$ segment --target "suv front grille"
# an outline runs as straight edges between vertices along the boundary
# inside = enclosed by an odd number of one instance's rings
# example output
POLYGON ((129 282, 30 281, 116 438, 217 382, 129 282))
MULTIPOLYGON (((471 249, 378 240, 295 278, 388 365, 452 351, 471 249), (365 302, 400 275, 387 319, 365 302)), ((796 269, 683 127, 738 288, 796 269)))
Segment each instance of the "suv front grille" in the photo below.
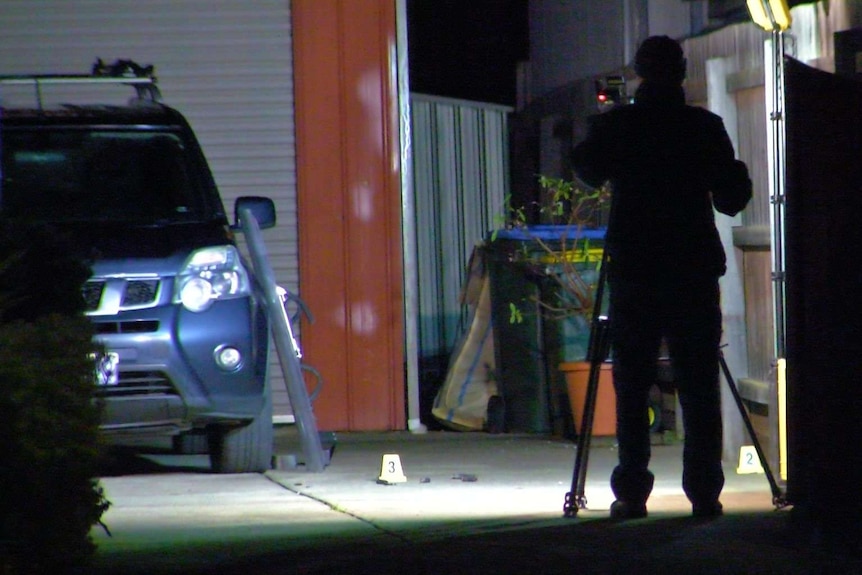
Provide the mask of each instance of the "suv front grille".
POLYGON ((114 385, 103 385, 97 387, 97 396, 102 397, 137 396, 148 395, 177 395, 176 391, 168 378, 164 373, 157 371, 121 371, 118 375, 118 383, 114 385))
POLYGON ((89 281, 83 286, 82 293, 86 306, 85 310, 88 312, 94 311, 98 309, 105 283, 102 281, 89 281))
POLYGON ((159 285, 159 280, 136 280, 127 282, 125 293, 120 307, 135 307, 149 304, 156 301, 159 285))
POLYGON ((87 282, 82 291, 86 306, 86 312, 90 315, 114 315, 121 311, 151 307, 157 305, 162 282, 157 278, 108 278, 106 279, 94 279, 87 282))

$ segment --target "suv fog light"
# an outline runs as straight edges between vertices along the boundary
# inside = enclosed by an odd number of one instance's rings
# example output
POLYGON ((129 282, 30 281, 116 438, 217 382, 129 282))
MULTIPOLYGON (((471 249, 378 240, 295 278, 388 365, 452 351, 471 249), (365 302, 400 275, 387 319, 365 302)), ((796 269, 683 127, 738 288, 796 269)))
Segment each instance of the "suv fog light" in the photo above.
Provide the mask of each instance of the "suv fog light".
POLYGON ((242 363, 242 355, 237 348, 229 346, 221 346, 216 349, 214 355, 216 363, 221 369, 228 371, 233 371, 238 369, 242 363))

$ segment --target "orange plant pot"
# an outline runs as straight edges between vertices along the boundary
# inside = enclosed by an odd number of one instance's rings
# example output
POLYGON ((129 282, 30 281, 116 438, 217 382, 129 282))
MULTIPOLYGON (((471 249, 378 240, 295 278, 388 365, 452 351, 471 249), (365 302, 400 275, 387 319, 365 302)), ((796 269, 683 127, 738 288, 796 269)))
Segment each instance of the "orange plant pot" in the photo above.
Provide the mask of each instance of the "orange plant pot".
MULTIPOLYGON (((613 383, 611 364, 605 362, 600 368, 598 391, 593 421, 592 436, 614 436, 616 432, 616 398, 613 383)), ((590 369, 590 362, 580 361, 582 362, 564 362, 559 365, 559 369, 565 376, 568 394, 575 425, 575 433, 580 433, 590 369)))

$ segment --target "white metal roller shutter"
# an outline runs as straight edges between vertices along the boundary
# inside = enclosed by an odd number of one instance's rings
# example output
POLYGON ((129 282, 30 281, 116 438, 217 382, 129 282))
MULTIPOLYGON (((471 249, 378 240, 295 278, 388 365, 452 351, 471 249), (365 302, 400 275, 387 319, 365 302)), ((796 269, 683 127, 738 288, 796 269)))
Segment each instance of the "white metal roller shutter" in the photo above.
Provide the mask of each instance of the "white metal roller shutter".
MULTIPOLYGON (((188 119, 201 142, 228 211, 232 212, 233 200, 240 195, 270 196, 277 204, 279 222, 277 228, 263 233, 278 283, 295 293, 298 289, 298 266, 292 53, 289 0, 2 0, 0 7, 0 74, 33 73, 88 73, 97 56, 107 62, 127 58, 142 64, 154 64, 165 102, 181 111, 188 119)), ((289 417, 290 410, 276 353, 271 360, 276 418, 289 417)))

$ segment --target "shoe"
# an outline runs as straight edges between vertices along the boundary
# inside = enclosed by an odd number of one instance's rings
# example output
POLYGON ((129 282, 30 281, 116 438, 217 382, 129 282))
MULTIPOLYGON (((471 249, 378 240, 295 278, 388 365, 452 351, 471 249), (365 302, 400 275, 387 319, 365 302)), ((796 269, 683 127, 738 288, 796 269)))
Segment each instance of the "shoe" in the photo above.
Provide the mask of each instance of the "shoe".
POLYGON ((645 503, 637 504, 621 500, 615 500, 610 507, 610 518, 617 520, 624 520, 644 518, 647 517, 647 509, 645 503))
POLYGON ((715 518, 723 515, 723 506, 718 500, 713 502, 705 503, 694 503, 692 507, 692 515, 696 518, 715 518))

